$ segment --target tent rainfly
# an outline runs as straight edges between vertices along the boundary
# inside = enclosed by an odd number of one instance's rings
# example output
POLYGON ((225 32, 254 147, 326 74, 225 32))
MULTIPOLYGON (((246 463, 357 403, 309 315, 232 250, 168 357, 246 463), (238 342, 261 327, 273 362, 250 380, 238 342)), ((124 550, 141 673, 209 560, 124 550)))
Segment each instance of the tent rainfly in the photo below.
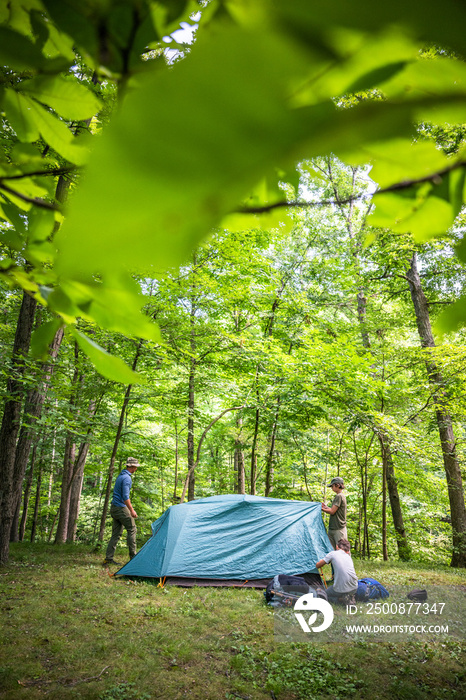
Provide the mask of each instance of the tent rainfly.
POLYGON ((244 585, 262 588, 277 574, 302 574, 308 572, 318 574, 314 564, 332 549, 322 520, 321 504, 316 502, 294 501, 245 495, 223 495, 205 498, 171 506, 152 524, 152 536, 141 549, 138 554, 117 572, 117 576, 166 578, 166 582, 181 585, 244 585))

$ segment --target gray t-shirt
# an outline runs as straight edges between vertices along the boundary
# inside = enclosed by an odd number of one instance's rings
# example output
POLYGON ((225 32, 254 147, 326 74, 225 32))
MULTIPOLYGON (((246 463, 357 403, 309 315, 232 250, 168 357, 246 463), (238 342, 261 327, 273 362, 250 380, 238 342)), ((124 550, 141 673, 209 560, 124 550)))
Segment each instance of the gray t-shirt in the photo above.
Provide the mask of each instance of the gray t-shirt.
POLYGON ((323 559, 327 563, 332 563, 334 572, 334 581, 333 588, 336 593, 348 593, 356 590, 358 585, 358 579, 356 574, 351 556, 343 550, 335 550, 328 553, 323 559))

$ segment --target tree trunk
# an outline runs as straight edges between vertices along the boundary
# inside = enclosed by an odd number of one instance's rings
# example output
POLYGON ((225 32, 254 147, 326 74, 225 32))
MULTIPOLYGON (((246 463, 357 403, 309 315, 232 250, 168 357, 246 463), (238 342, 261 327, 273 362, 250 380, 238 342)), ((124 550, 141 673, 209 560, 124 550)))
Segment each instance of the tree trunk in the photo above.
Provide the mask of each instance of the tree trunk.
MULTIPOLYGON (((404 526, 402 511, 394 469, 392 454, 387 434, 381 433, 377 433, 381 448, 383 483, 383 510, 382 514, 383 526, 383 540, 382 544, 384 561, 388 559, 387 542, 386 511, 386 491, 388 490, 393 522, 395 530, 399 557, 402 560, 409 560, 410 556, 410 551, 404 526)), ((362 290, 357 294, 358 316, 362 341, 365 348, 369 350, 371 346, 369 333, 367 332, 366 321, 366 314, 367 300, 362 290)), ((381 410, 384 411, 383 398, 381 410)))
POLYGON ((197 289, 194 271, 197 262, 196 255, 193 256, 193 271, 190 300, 191 301, 190 318, 190 351, 191 355, 189 363, 189 373, 188 402, 187 406, 188 416, 187 427, 188 431, 187 440, 187 451, 188 473, 189 477, 188 486, 188 501, 194 500, 195 496, 195 453, 194 438, 195 416, 195 385, 197 365, 196 354, 197 349, 196 334, 197 289))
MULTIPOLYGON (((456 451, 456 443, 451 416, 447 407, 447 399, 444 380, 433 354, 427 352, 425 362, 430 384, 436 393, 435 398, 436 416, 446 476, 451 515, 453 548, 451 566, 466 568, 466 512, 461 472, 460 466, 456 451)), ((436 347, 431 327, 428 303, 423 290, 417 266, 417 257, 414 253, 407 276, 415 313, 418 331, 422 347, 427 349, 436 347)))
POLYGON ((22 486, 28 462, 30 450, 36 434, 35 426, 41 416, 48 388, 53 370, 53 363, 56 359, 64 334, 64 328, 59 328, 50 346, 48 361, 41 366, 41 378, 37 387, 29 391, 25 403, 23 421, 16 449, 14 471, 14 482, 16 486, 15 501, 15 514, 10 535, 10 541, 18 541, 18 525, 22 486))
POLYGON ((196 364, 193 359, 190 364, 188 398, 188 423, 187 427, 188 431, 187 440, 187 457, 189 478, 188 489, 188 501, 194 500, 195 494, 195 471, 194 467, 195 461, 194 430, 195 390, 195 376, 196 364))
POLYGON ((76 461, 73 467, 70 489, 69 516, 68 521, 66 541, 71 542, 75 541, 76 537, 77 522, 84 475, 84 470, 92 436, 93 430, 92 422, 96 414, 98 404, 94 399, 89 406, 89 427, 84 441, 81 443, 76 461))
POLYGON ((383 434, 378 435, 380 441, 382 458, 384 472, 386 476, 386 481, 390 504, 395 531, 399 557, 403 561, 408 561, 411 556, 411 551, 408 542, 405 529, 393 463, 393 459, 390 446, 387 435, 383 434))
POLYGON ((12 364, 7 383, 7 394, 0 433, 0 511, 1 515, 0 526, 0 565, 7 564, 9 556, 9 541, 16 502, 15 497, 17 489, 14 479, 14 472, 16 445, 20 424, 21 409, 23 396, 23 384, 22 379, 25 367, 25 358, 28 354, 37 302, 24 292, 18 319, 12 356, 12 364))
POLYGON ((74 440, 74 434, 68 431, 66 437, 65 444, 61 490, 60 509, 54 544, 63 544, 66 540, 68 528, 69 516, 70 499, 72 476, 76 452, 76 444, 74 440))
POLYGON ((77 522, 84 475, 84 471, 86 460, 90 445, 89 439, 81 443, 75 465, 74 464, 72 478, 70 486, 69 511, 66 539, 67 542, 74 542, 76 538, 77 522))
MULTIPOLYGON (((250 479, 250 491, 251 495, 256 495, 257 466, 257 445, 259 428, 260 418, 260 411, 257 406, 255 413, 255 418, 254 431, 251 449, 251 456, 250 479)), ((259 397, 257 394, 257 402, 259 402, 259 397)))
POLYGON ((25 532, 28 512, 31 488, 36 459, 37 447, 37 440, 33 447, 31 458, 30 466, 25 486, 23 502, 23 507, 20 524, 19 523, 18 541, 23 541, 25 532))
POLYGON ((235 443, 235 472, 237 476, 236 489, 236 493, 241 494, 246 494, 245 485, 245 466, 243 446, 241 435, 243 420, 239 415, 237 421, 237 426, 239 430, 235 443))
MULTIPOLYGON (((104 503, 101 518, 98 540, 103 541, 105 531, 105 527, 111 491, 115 462, 125 417, 132 389, 132 385, 128 385, 125 394, 120 414, 119 421, 112 451, 106 485, 104 503)), ((132 370, 135 372, 142 348, 143 342, 141 339, 138 344, 132 366, 132 370)))
MULTIPOLYGON (((63 466, 59 514, 57 528, 54 543, 61 544, 65 542, 67 533, 69 516, 70 490, 76 450, 75 437, 75 433, 68 429, 66 433, 63 466)), ((74 350, 75 367, 71 385, 71 395, 69 401, 70 413, 74 416, 78 398, 78 386, 84 381, 84 377, 80 372, 78 361, 78 356, 79 352, 77 343, 75 341, 74 350)))
POLYGON ((179 453, 179 440, 177 422, 175 418, 175 468, 174 481, 173 498, 172 496, 173 503, 177 503, 177 489, 178 475, 179 453))
POLYGON ((37 477, 36 490, 35 498, 34 511, 32 520, 31 529, 30 541, 34 543, 36 535, 40 504, 40 496, 42 476, 43 466, 43 445, 39 457, 39 469, 37 477))
POLYGON ((280 407, 280 395, 277 399, 274 421, 270 437, 269 450, 267 458, 265 480, 266 478, 265 487, 265 496, 268 497, 272 491, 274 474, 275 452, 275 446, 278 427, 278 422, 280 407))

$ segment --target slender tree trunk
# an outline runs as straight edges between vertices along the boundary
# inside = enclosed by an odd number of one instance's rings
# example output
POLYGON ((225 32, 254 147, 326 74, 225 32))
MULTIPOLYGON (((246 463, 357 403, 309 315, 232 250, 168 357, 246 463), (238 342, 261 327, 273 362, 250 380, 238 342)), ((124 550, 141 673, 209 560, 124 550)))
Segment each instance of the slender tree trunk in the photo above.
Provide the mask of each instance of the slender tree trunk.
POLYGON ((365 348, 368 349, 371 347, 370 338, 367 328, 366 318, 367 300, 365 296, 364 292, 361 288, 357 295, 357 302, 358 320, 360 325, 362 341, 365 348))
POLYGON ((15 452, 14 481, 16 486, 15 501, 15 516, 13 520, 10 537, 10 541, 18 541, 18 525, 22 485, 28 462, 30 450, 36 434, 35 426, 41 416, 48 388, 53 370, 53 364, 57 357, 64 334, 64 328, 59 328, 50 346, 48 361, 41 366, 41 377, 38 386, 28 392, 24 408, 23 422, 15 452))
POLYGON ((23 384, 22 379, 25 368, 25 359, 29 350, 30 342, 37 302, 24 292, 17 325, 12 357, 12 364, 7 383, 7 394, 0 433, 0 565, 7 564, 9 556, 9 541, 16 502, 15 497, 17 491, 14 479, 14 469, 17 437, 19 432, 23 391, 23 384))
POLYGON ((70 499, 72 476, 76 453, 76 444, 74 440, 74 435, 68 430, 66 437, 65 444, 62 479, 61 489, 60 510, 54 544, 61 544, 65 542, 67 534, 69 518, 70 499))
POLYGON ((37 477, 34 510, 31 527, 30 541, 34 543, 36 535, 40 504, 40 495, 42 478, 43 466, 43 445, 39 457, 39 469, 37 477))
MULTIPOLYGON (((75 433, 68 429, 66 433, 63 465, 59 515, 54 544, 61 544, 65 542, 67 533, 69 516, 70 490, 76 450, 75 437, 75 433)), ((79 364, 79 352, 77 343, 75 341, 74 350, 75 367, 71 385, 71 394, 69 402, 70 412, 73 416, 78 400, 79 386, 84 380, 84 376, 80 373, 79 364)))
MULTIPOLYGON (((383 492, 384 496, 382 517, 383 523, 383 539, 382 544, 384 560, 388 559, 386 515, 386 490, 388 490, 393 522, 395 530, 399 556, 401 560, 408 560, 410 557, 410 551, 404 526, 403 517, 394 468, 390 444, 386 434, 378 432, 378 436, 381 447, 383 486, 383 492)), ((370 339, 366 324, 366 316, 367 300, 362 290, 357 294, 358 316, 362 341, 365 348, 369 350, 371 346, 370 339)), ((382 412, 384 409, 382 398, 382 412)))
MULTIPOLYGON (((260 420, 260 411, 257 406, 255 413, 254 431, 251 449, 250 483, 250 491, 251 495, 256 495, 257 466, 257 445, 259 428, 260 420)), ((258 401, 260 399, 257 397, 258 401)))
MULTIPOLYGON (((125 394, 121 410, 110 461, 106 485, 104 502, 101 517, 100 527, 98 537, 98 541, 103 541, 110 497, 116 456, 118 449, 127 409, 132 389, 132 385, 128 385, 125 394)), ((135 372, 142 348, 143 342, 141 339, 138 344, 132 366, 133 371, 135 372)))
POLYGON ((23 541, 24 537, 27 519, 31 489, 36 459, 37 447, 37 440, 34 444, 31 456, 30 466, 25 486, 23 502, 23 507, 20 524, 19 525, 19 541, 23 541))
POLYGON ((195 496, 195 471, 194 467, 195 461, 194 430, 195 420, 194 416, 195 406, 195 383, 196 363, 194 359, 193 359, 190 364, 188 395, 188 422, 187 427, 188 431, 187 440, 187 457, 189 478, 188 489, 188 501, 194 500, 195 496))
MULTIPOLYGON (((187 429, 188 429, 187 440, 187 455, 189 480, 188 485, 188 501, 194 500, 195 496, 195 448, 194 441, 195 419, 195 389, 197 365, 196 354, 197 348, 196 331, 197 291, 196 281, 193 267, 193 272, 191 288, 191 306, 189 322, 190 322, 190 348, 191 356, 189 364, 189 375, 188 398, 187 410, 188 414, 187 429)), ((195 268, 197 260, 194 254, 193 263, 195 268)))
POLYGON ((383 560, 388 562, 387 532, 387 476, 386 463, 384 460, 382 463, 382 546, 383 560))
POLYGON ((74 464, 72 478, 70 486, 69 511, 66 539, 67 542, 74 542, 76 538, 77 524, 84 475, 84 471, 86 460, 90 445, 89 439, 81 443, 75 465, 74 464))
POLYGON ((395 531, 398 550, 398 554, 401 560, 408 561, 411 556, 411 551, 409 546, 405 528, 397 485, 391 450, 387 435, 379 432, 378 437, 380 442, 384 474, 386 475, 386 482, 395 531))
POLYGON ((77 523, 84 475, 84 470, 89 449, 93 431, 93 420, 96 414, 98 402, 94 400, 89 405, 88 417, 89 425, 85 439, 80 446, 77 459, 73 469, 70 488, 71 486, 69 509, 69 515, 66 540, 68 543, 76 540, 77 523))
MULTIPOLYGON (((461 470, 456 450, 456 443, 451 416, 449 412, 444 380, 433 353, 426 353, 425 360, 429 382, 436 392, 435 400, 436 414, 448 490, 452 528, 452 540, 453 548, 451 566, 466 568, 466 512, 461 470)), ((414 253, 407 275, 410 290, 413 303, 421 346, 427 350, 436 347, 432 331, 428 303, 423 290, 417 266, 417 257, 414 253)))
POLYGON ((173 498, 173 502, 176 503, 177 499, 177 492, 178 472, 179 454, 178 435, 177 422, 175 418, 175 470, 174 481, 173 498))
POLYGON ((275 446, 278 427, 278 423, 281 397, 280 394, 277 398, 274 420, 270 437, 269 450, 267 458, 265 480, 266 478, 265 487, 265 496, 268 497, 272 491, 274 474, 275 452, 275 446))
POLYGON ((241 437, 241 433, 243 421, 242 417, 238 416, 237 419, 237 426, 239 430, 235 443, 235 470, 237 477, 236 492, 239 494, 246 494, 245 485, 245 467, 243 445, 241 437))

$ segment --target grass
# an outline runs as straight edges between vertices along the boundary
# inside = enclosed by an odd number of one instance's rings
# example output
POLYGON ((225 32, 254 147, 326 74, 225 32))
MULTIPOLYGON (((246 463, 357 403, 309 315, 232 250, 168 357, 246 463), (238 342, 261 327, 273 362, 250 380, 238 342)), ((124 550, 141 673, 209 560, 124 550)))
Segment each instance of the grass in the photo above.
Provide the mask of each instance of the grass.
MULTIPOLYGON (((203 700, 287 700, 355 698, 377 698, 381 700, 420 700, 426 698, 464 698, 466 644, 451 640, 404 641, 400 643, 346 643, 327 648, 312 642, 301 644, 274 644, 272 610, 264 605, 262 592, 249 589, 158 588, 156 582, 135 582, 112 578, 101 564, 101 557, 82 546, 31 545, 22 543, 11 545, 11 562, 0 570, 2 630, 0 646, 0 696, 12 700, 44 698, 94 698, 100 700, 140 700, 189 698, 203 700)), ((429 584, 466 586, 466 572, 398 562, 356 562, 357 574, 373 576, 388 586, 398 584, 423 587, 429 584)))

